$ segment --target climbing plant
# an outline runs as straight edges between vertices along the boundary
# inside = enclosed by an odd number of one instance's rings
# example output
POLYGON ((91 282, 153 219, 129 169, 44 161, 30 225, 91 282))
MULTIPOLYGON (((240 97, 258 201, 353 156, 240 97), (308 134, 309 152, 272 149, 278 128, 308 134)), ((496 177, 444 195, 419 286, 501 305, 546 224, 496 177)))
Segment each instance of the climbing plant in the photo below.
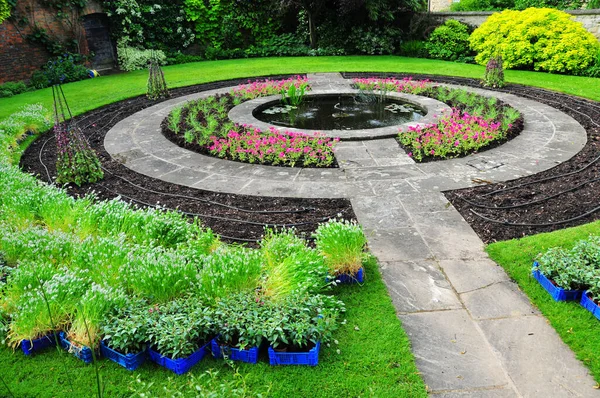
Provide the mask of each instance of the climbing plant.
POLYGON ((9 4, 8 0, 0 0, 0 24, 10 17, 12 5, 10 4, 9 4))

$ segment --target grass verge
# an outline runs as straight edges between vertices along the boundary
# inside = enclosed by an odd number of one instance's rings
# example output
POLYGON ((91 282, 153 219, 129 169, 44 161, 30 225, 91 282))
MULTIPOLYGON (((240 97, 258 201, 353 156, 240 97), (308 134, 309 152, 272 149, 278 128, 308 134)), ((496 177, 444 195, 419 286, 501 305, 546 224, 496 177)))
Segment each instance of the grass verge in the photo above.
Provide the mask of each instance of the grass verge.
MULTIPOLYGON (((185 86, 221 80, 276 74, 287 74, 317 72, 385 72, 438 74, 481 79, 485 70, 484 66, 434 60, 393 56, 346 56, 342 57, 310 57, 266 58, 211 61, 168 66, 164 68, 165 77, 170 88, 185 86)), ((101 106, 138 95, 145 94, 148 72, 143 70, 65 84, 64 89, 74 114, 79 114, 101 106)), ((588 98, 600 101, 600 79, 525 71, 511 71, 505 72, 506 82, 535 86, 588 98)), ((34 103, 41 103, 51 110, 52 97, 50 88, 18 95, 13 97, 0 99, 0 120, 8 116, 24 105, 34 103)))
MULTIPOLYGON (((314 368, 304 367, 271 367, 265 357, 258 365, 239 364, 238 371, 244 379, 249 390, 256 393, 265 392, 270 385, 269 396, 278 397, 357 397, 427 397, 425 386, 414 363, 409 341, 398 320, 386 288, 379 273, 376 261, 371 260, 366 264, 367 280, 364 286, 340 286, 337 296, 345 302, 347 323, 336 334, 340 345, 322 348, 318 366, 314 368)), ((0 373, 15 396, 56 397, 93 396, 95 391, 94 369, 69 355, 61 355, 53 348, 32 357, 26 357, 20 352, 1 347, 0 352, 0 373), (62 361, 67 361, 66 374, 62 361)), ((99 363, 101 376, 104 382, 105 396, 110 397, 132 396, 129 388, 138 378, 147 383, 153 382, 154 396, 160 397, 162 386, 167 384, 176 385, 180 391, 189 394, 189 376, 178 376, 148 361, 138 371, 130 372, 103 358, 99 363)), ((219 370, 219 378, 224 380, 233 378, 235 371, 221 361, 207 357, 192 369, 192 374, 199 375, 210 369, 219 370)), ((8 393, 0 384, 0 397, 8 393)))
POLYGON ((596 381, 600 384, 600 358, 598 354, 600 350, 600 323, 593 315, 578 304, 573 302, 555 302, 531 275, 532 262, 537 259, 539 254, 552 247, 560 246, 568 249, 572 248, 578 240, 585 239, 591 234, 600 235, 600 221, 589 224, 548 233, 531 236, 520 239, 495 243, 488 246, 487 251, 492 259, 501 265, 540 310, 568 346, 573 350, 575 354, 589 369, 596 381))

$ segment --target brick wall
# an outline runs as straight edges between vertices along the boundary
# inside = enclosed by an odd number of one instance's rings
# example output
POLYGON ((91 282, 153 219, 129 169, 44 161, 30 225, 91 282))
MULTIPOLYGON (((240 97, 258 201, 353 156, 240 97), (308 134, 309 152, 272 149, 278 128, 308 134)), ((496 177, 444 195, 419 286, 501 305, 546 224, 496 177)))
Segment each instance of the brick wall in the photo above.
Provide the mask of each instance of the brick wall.
MULTIPOLYGON (((35 70, 39 69, 50 59, 50 54, 40 45, 30 43, 25 37, 32 31, 29 26, 21 26, 10 20, 0 24, 0 84, 9 81, 27 80, 35 70)), ((39 27, 45 29, 50 35, 69 40, 74 36, 78 43, 80 52, 84 54, 88 53, 87 43, 84 30, 80 23, 78 18, 73 18, 74 24, 74 29, 68 23, 58 20, 52 10, 42 7, 39 0, 18 0, 17 5, 18 14, 25 16, 31 21, 36 21, 39 27)), ((81 15, 85 15, 102 11, 100 5, 92 0, 81 15)))

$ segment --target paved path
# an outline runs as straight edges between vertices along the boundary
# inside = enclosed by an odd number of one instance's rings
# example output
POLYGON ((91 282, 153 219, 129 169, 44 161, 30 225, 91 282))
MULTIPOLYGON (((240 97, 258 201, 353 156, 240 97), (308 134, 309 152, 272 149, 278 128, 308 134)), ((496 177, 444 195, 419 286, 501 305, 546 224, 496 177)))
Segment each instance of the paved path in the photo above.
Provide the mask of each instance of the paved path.
MULTIPOLYGON (((400 319, 411 340, 417 365, 432 395, 438 397, 599 397, 599 391, 592 388, 596 383, 585 368, 501 268, 487 257, 482 242, 460 215, 447 201, 441 191, 475 185, 474 178, 497 182, 537 173, 572 157, 586 144, 586 132, 577 122, 562 112, 537 102, 505 94, 469 89, 483 94, 496 96, 520 110, 525 116, 525 129, 520 136, 498 148, 464 158, 416 165, 398 146, 392 138, 369 141, 341 141, 335 150, 340 169, 296 169, 242 164, 208 157, 189 152, 172 144, 160 134, 160 122, 177 103, 218 92, 206 92, 172 100, 147 109, 119 123, 107 134, 105 145, 108 152, 135 171, 178 184, 222 192, 291 197, 350 197, 356 215, 367 233, 370 249, 380 260, 382 274, 400 319)), ((347 90, 350 83, 337 74, 316 74, 308 76, 315 91, 347 90)))

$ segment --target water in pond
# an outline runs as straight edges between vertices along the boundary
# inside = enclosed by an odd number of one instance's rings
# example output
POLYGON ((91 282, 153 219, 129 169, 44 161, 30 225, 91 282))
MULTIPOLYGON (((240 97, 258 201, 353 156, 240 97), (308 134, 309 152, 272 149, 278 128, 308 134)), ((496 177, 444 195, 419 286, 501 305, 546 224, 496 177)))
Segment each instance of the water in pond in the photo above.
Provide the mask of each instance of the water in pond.
POLYGON ((311 130, 344 130, 367 129, 391 126, 419 120, 426 112, 411 104, 397 100, 385 98, 383 102, 379 101, 374 98, 366 98, 358 96, 344 95, 336 96, 307 96, 301 104, 296 108, 284 105, 279 101, 269 103, 254 110, 254 116, 258 119, 269 124, 311 130))

